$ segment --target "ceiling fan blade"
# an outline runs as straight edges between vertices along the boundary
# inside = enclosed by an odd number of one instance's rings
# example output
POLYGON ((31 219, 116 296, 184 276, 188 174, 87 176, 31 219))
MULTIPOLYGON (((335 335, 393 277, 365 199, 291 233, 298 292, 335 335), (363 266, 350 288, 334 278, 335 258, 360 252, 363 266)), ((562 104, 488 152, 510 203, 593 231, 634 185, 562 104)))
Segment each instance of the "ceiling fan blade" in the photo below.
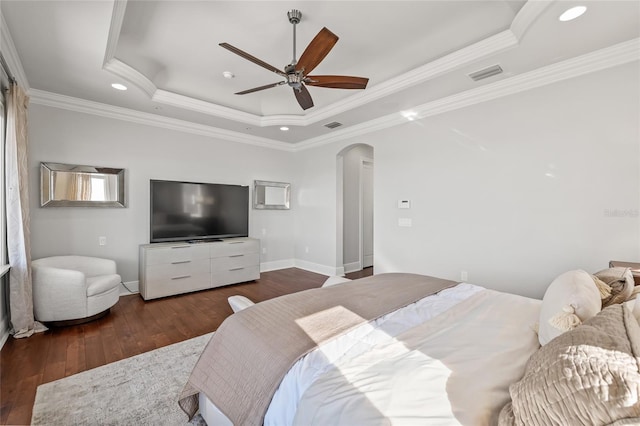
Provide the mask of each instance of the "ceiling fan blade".
POLYGON ((365 89, 368 82, 368 78, 349 76, 322 75, 318 76, 307 76, 304 80, 305 84, 312 86, 343 89, 365 89))
POLYGON ((259 91, 275 87, 282 85, 287 83, 284 81, 280 81, 282 82, 274 83, 250 89, 235 93, 237 95, 242 95, 259 91))
POLYGON ((284 77, 286 74, 281 70, 253 56, 227 43, 221 43, 218 45, 248 60, 266 69, 284 77))
POLYGON ((296 98, 298 102, 302 108, 304 110, 308 109, 314 106, 313 101, 309 92, 307 88, 302 84, 299 90, 295 88, 293 90, 296 98))
POLYGON ((319 32, 309 44, 301 56, 295 67, 298 70, 304 70, 305 75, 312 71, 326 56, 337 42, 339 38, 325 27, 319 32))

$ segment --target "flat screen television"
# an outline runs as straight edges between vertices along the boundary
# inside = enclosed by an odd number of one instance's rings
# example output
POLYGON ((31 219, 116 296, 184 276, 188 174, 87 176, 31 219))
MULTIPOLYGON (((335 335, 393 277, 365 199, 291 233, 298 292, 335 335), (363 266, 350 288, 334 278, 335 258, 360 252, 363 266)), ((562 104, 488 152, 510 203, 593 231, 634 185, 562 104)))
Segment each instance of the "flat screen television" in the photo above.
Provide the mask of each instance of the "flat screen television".
POLYGON ((160 180, 150 180, 150 239, 152 243, 158 242, 212 240, 230 237, 248 237, 249 193, 249 186, 221 184, 184 182, 160 180))

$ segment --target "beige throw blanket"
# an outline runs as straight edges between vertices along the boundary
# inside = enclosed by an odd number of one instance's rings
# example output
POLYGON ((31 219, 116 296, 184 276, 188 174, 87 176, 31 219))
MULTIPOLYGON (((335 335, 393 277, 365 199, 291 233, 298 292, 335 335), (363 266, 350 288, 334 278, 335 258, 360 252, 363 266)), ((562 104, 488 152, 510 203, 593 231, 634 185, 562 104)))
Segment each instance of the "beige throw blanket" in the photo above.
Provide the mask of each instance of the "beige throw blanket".
POLYGON ((285 374, 298 359, 321 344, 361 324, 372 320, 456 284, 456 282, 421 275, 393 273, 373 276, 345 284, 299 292, 263 302, 235 314, 225 320, 214 334, 197 363, 180 397, 179 404, 191 418, 196 412, 198 407, 198 392, 202 392, 236 425, 261 425, 272 397, 285 374))

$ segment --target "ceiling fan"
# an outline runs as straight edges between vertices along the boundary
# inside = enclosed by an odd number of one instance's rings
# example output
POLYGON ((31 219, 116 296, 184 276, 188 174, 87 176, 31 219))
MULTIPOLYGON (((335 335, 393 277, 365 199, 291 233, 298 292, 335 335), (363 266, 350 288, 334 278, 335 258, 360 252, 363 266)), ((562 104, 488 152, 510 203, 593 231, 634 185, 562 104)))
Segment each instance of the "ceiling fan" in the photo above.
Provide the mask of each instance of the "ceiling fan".
POLYGON ((314 106, 311 96, 305 85, 329 88, 348 89, 365 89, 369 78, 334 75, 323 75, 313 76, 308 74, 326 57, 338 40, 338 37, 325 27, 315 37, 309 44, 298 61, 296 58, 296 25, 300 22, 302 14, 299 10, 293 9, 287 13, 289 21, 293 26, 293 61, 281 70, 227 43, 219 43, 220 46, 256 64, 285 78, 286 80, 234 93, 238 95, 242 95, 280 86, 286 84, 293 88, 294 94, 303 111, 314 106))

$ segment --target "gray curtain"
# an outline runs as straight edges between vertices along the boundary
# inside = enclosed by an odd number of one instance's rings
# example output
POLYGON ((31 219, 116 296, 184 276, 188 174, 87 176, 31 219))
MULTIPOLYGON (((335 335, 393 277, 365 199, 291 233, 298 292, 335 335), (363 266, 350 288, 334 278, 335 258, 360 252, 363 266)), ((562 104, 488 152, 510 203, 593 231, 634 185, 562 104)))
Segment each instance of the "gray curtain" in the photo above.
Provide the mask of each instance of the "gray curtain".
POLYGON ((47 330, 44 326, 34 320, 31 275, 29 199, 28 193, 27 136, 27 110, 28 98, 24 92, 17 84, 13 83, 10 88, 7 100, 7 120, 5 161, 7 236, 8 260, 11 268, 9 273, 10 287, 9 297, 12 332, 15 338, 30 337, 35 332, 47 330))

